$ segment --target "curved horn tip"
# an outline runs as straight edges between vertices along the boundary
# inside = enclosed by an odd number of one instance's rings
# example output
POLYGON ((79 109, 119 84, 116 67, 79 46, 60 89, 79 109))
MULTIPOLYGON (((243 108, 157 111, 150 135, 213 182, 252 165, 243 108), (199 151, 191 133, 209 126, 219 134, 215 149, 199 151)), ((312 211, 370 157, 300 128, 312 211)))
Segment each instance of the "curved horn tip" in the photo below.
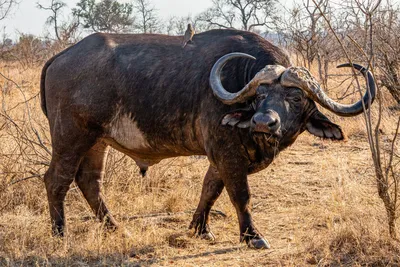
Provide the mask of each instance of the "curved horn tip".
POLYGON ((336 67, 336 68, 351 67, 352 67, 358 70, 359 71, 365 73, 363 72, 367 71, 367 69, 361 65, 354 63, 345 63, 341 64, 337 66, 336 67))

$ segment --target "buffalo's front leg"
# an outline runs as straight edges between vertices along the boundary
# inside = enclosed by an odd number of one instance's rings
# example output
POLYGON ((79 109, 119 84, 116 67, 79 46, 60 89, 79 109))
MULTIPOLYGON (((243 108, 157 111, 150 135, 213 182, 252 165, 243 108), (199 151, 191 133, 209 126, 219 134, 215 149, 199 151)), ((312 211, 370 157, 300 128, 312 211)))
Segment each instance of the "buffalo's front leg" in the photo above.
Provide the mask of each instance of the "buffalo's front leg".
POLYGON ((235 207, 239 221, 240 231, 240 240, 241 242, 245 241, 249 247, 258 248, 256 249, 266 248, 270 248, 269 244, 257 230, 253 223, 250 208, 250 191, 247 178, 247 168, 242 170, 239 168, 231 165, 229 169, 220 171, 222 178, 231 201, 235 207))
POLYGON ((193 219, 190 225, 189 229, 195 229, 195 234, 205 239, 214 240, 215 238, 210 230, 209 225, 209 215, 211 208, 221 193, 224 187, 224 183, 220 178, 217 171, 214 167, 210 166, 204 179, 201 196, 197 209, 193 216, 193 219))

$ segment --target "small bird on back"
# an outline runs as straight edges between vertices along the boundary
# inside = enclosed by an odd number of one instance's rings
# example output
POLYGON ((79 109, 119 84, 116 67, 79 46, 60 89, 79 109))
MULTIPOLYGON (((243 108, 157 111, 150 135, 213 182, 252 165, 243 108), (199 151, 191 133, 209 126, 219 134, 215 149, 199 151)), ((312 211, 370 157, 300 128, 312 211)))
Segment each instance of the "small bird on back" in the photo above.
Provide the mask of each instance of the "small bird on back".
POLYGON ((183 49, 187 44, 192 42, 192 39, 195 33, 194 28, 193 30, 192 24, 189 23, 187 27, 187 31, 186 29, 184 36, 184 39, 182 47, 183 49))

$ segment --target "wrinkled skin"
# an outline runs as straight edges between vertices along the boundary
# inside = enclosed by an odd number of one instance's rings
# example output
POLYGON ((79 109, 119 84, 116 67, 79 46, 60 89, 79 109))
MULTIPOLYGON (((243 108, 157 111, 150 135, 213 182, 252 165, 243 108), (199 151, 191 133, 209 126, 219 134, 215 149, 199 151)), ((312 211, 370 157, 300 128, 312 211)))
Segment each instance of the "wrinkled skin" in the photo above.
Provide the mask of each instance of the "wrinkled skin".
POLYGON ((277 83, 258 87, 257 94, 245 103, 226 105, 214 97, 208 81, 211 68, 217 59, 235 50, 255 56, 258 60, 238 59, 232 60, 223 69, 223 86, 234 92, 239 90, 261 69, 267 65, 279 64, 286 67, 290 65, 288 57, 281 50, 255 34, 233 30, 215 30, 194 35, 193 44, 181 49, 181 37, 158 35, 116 35, 98 34, 92 35, 51 59, 43 69, 41 88, 42 108, 49 121, 53 148, 51 164, 45 175, 45 180, 53 234, 62 236, 65 230, 64 199, 70 185, 74 179, 95 214, 111 229, 118 227, 106 204, 100 189, 108 147, 112 147, 128 155, 135 160, 143 174, 147 168, 165 158, 186 155, 207 155, 210 165, 204 180, 200 201, 190 226, 197 234, 207 238, 213 238, 209 225, 209 211, 225 187, 237 212, 241 240, 256 248, 268 248, 268 243, 254 225, 250 209, 250 191, 246 175, 265 169, 278 153, 293 143, 299 134, 306 130, 320 137, 342 140, 344 136, 339 126, 335 125, 317 110, 315 103, 298 88, 286 88, 277 83))

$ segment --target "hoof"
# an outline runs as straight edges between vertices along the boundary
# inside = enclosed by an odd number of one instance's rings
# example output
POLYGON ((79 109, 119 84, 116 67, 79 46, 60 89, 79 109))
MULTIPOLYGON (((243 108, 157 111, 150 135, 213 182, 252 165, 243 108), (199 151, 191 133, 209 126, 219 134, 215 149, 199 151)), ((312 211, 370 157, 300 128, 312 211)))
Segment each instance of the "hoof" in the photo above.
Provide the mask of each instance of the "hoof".
POLYGON ((256 239, 252 239, 248 242, 248 246, 249 248, 260 249, 269 249, 270 247, 270 245, 267 240, 266 240, 262 238, 257 239, 255 238, 256 239))
POLYGON ((199 235, 199 239, 200 238, 204 240, 211 241, 215 241, 216 238, 215 237, 213 233, 212 232, 209 232, 199 235))
POLYGON ((148 169, 146 168, 140 168, 140 173, 142 177, 145 177, 148 169))

